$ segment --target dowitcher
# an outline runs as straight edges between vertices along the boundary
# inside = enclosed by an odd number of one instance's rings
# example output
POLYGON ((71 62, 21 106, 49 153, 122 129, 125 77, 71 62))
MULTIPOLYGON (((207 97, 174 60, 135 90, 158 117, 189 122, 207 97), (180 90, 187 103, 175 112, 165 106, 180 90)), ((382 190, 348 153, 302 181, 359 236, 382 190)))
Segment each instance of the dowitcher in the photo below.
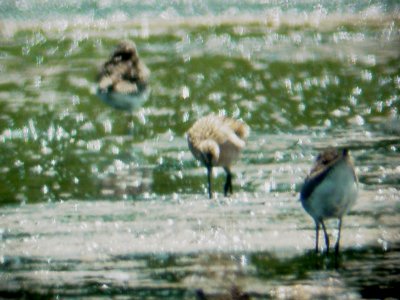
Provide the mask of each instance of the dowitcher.
POLYGON ((249 134, 249 128, 244 122, 223 116, 212 114, 198 119, 189 130, 187 134, 188 145, 194 157, 203 163, 207 169, 208 187, 208 193, 210 198, 212 198, 212 189, 211 184, 212 168, 219 166, 223 167, 226 173, 226 182, 224 186, 224 195, 232 194, 232 177, 231 166, 237 159, 241 151, 245 145, 245 140, 249 134))

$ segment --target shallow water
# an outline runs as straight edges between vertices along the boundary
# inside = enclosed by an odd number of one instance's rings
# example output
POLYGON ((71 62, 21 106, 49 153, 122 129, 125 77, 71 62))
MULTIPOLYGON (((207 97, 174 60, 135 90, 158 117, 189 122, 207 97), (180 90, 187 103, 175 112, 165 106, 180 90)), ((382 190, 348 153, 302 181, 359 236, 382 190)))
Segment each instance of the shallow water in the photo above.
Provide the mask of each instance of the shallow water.
MULTIPOLYGON (((3 1, 0 12, 0 295, 14 297, 82 298, 193 299, 227 297, 234 286, 253 298, 370 298, 397 297, 395 286, 399 284, 400 201, 400 128, 399 105, 400 77, 398 4, 387 2, 342 1, 341 5, 328 2, 299 1, 279 6, 273 3, 252 2, 245 4, 230 2, 224 6, 183 3, 162 7, 120 5, 95 1, 77 6, 70 2, 41 9, 31 3, 3 1), (314 236, 313 222, 300 206, 298 192, 317 152, 330 145, 350 147, 355 162, 361 189, 357 203, 344 221, 339 268, 335 268, 333 257, 313 254, 314 236), (251 128, 251 135, 239 162, 234 167, 234 196, 225 199, 222 194, 224 171, 215 169, 216 199, 207 199, 205 169, 195 162, 187 148, 185 132, 198 117, 214 112, 243 119, 251 128), (151 70, 151 96, 141 109, 131 114, 108 107, 96 97, 96 73, 113 48, 120 39, 134 40, 143 59, 151 70)), ((334 219, 328 226, 333 238, 337 235, 334 219)))

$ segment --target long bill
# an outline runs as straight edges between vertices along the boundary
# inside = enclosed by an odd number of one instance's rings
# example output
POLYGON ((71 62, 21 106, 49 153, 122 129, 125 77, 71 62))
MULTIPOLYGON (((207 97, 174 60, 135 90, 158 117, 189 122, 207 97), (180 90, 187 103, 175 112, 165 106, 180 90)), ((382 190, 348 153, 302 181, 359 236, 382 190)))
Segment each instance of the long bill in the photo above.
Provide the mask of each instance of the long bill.
POLYGON ((225 167, 226 177, 226 181, 224 187, 224 196, 228 196, 228 192, 230 194, 232 194, 233 189, 232 186, 232 174, 229 168, 227 167, 225 167))
POLYGON ((207 165, 207 173, 208 187, 208 191, 209 197, 211 200, 212 196, 212 188, 211 183, 212 171, 212 167, 211 165, 207 165))

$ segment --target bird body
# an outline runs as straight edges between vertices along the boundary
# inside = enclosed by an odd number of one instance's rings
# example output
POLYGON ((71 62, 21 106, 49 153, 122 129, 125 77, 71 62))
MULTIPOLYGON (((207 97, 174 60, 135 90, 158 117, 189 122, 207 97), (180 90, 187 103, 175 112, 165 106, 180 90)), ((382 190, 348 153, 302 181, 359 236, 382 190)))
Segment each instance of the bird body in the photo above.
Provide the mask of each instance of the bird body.
POLYGON ((329 238, 326 232, 324 219, 335 218, 339 219, 339 233, 335 249, 336 254, 338 254, 342 218, 350 209, 354 204, 356 200, 358 192, 358 180, 354 170, 354 167, 347 149, 340 150, 334 149, 328 149, 319 155, 313 168, 304 183, 300 193, 300 199, 303 206, 307 213, 314 219, 316 227, 316 252, 318 252, 318 246, 319 226, 322 225, 324 232, 327 251, 329 251, 329 238))
POLYGON ((190 129, 187 134, 188 145, 194 157, 203 163, 207 168, 208 173, 209 193, 210 198, 212 197, 211 188, 211 177, 212 167, 220 166, 224 168, 227 174, 227 179, 224 190, 225 195, 232 191, 231 174, 231 166, 238 158, 240 151, 245 147, 245 140, 249 134, 249 127, 243 122, 226 117, 211 114, 196 121, 190 129))
POLYGON ((117 109, 127 110, 131 111, 141 106, 148 97, 150 92, 148 85, 150 74, 150 72, 146 65, 140 60, 138 54, 135 44, 126 41, 119 44, 116 48, 108 61, 103 66, 98 77, 98 95, 103 101, 117 109))

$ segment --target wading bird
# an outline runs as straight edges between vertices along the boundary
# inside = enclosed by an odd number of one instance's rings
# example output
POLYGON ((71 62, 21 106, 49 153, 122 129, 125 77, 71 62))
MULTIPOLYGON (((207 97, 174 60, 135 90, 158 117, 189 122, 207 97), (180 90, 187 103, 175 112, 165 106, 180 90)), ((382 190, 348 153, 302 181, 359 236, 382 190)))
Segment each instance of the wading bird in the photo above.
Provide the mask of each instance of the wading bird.
POLYGON ((224 186, 224 195, 226 196, 232 192, 232 179, 231 166, 237 159, 241 151, 245 145, 245 140, 249 134, 249 128, 244 122, 223 116, 211 114, 197 120, 189 130, 187 134, 188 145, 194 157, 203 163, 207 169, 208 187, 208 193, 210 198, 212 198, 212 188, 211 184, 212 168, 219 166, 223 167, 226 173, 226 182, 224 186))
POLYGON ((336 218, 339 220, 337 241, 335 247, 335 255, 338 256, 343 214, 347 213, 355 202, 358 194, 358 181, 348 149, 335 149, 331 148, 324 151, 318 155, 315 163, 310 173, 305 180, 300 193, 300 198, 302 205, 308 214, 314 219, 316 232, 315 250, 318 254, 318 245, 320 224, 322 226, 324 233, 327 254, 329 252, 329 239, 324 222, 325 219, 332 218, 336 218))
POLYGON ((149 84, 150 71, 139 57, 138 52, 134 43, 127 41, 123 41, 115 49, 108 61, 106 61, 102 67, 98 76, 98 96, 106 103, 117 109, 132 111, 142 106, 147 99, 150 93, 149 84))

